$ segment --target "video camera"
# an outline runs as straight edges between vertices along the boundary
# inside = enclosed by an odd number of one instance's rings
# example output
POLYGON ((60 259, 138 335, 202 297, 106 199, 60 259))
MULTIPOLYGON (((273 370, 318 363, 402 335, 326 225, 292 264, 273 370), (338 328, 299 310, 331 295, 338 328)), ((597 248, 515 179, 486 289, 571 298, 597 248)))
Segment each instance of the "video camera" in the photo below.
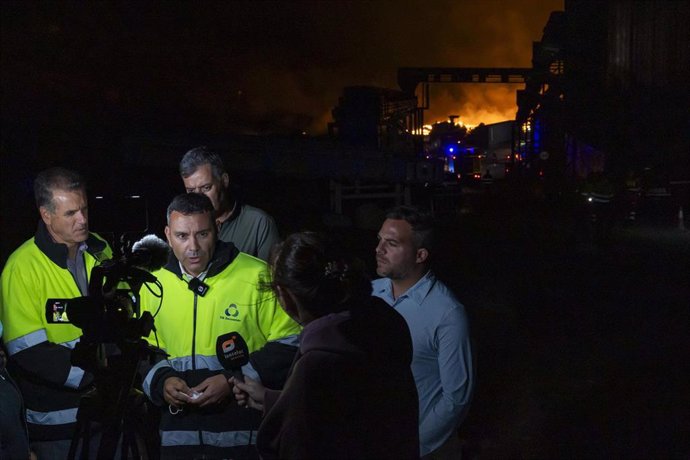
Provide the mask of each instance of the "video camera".
MULTIPOLYGON (((154 235, 148 235, 133 244, 131 251, 118 259, 109 259, 94 267, 91 272, 87 296, 68 299, 48 299, 45 308, 47 322, 55 324, 73 324, 83 330, 78 347, 82 349, 106 343, 122 344, 127 341, 133 342, 149 335, 153 327, 153 317, 148 311, 140 315, 139 300, 139 291, 144 283, 158 283, 157 279, 150 272, 163 266, 167 260, 169 249, 166 243, 154 235)), ((73 355, 74 364, 89 370, 93 364, 93 356, 79 356, 80 352, 75 348, 73 355)))

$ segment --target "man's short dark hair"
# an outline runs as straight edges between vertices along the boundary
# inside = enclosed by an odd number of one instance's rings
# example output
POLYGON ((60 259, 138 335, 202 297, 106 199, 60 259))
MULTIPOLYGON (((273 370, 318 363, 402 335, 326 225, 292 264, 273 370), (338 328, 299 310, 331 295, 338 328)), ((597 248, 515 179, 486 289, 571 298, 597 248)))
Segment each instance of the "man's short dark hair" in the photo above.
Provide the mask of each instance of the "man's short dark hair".
POLYGON ((81 190, 86 190, 86 185, 82 176, 75 171, 61 167, 53 167, 40 172, 35 179, 34 184, 34 192, 37 208, 45 207, 49 212, 54 213, 56 208, 53 199, 53 192, 56 190, 70 191, 81 190))
POLYGON ((206 195, 198 193, 185 193, 176 196, 168 206, 166 216, 168 225, 170 222, 170 217, 173 212, 178 212, 184 215, 199 214, 210 212, 212 221, 215 221, 215 213, 212 202, 206 195))
POLYGON ((412 206, 398 206, 391 209, 386 212, 386 219, 403 220, 410 224, 412 228, 414 242, 418 248, 424 248, 431 252, 433 251, 435 240, 434 222, 433 217, 429 211, 412 206))
POLYGON ((180 161, 179 168, 180 175, 184 178, 191 176, 198 168, 206 164, 211 165, 212 174, 215 179, 220 180, 223 174, 227 172, 222 159, 218 154, 210 150, 205 146, 201 146, 187 151, 180 161))

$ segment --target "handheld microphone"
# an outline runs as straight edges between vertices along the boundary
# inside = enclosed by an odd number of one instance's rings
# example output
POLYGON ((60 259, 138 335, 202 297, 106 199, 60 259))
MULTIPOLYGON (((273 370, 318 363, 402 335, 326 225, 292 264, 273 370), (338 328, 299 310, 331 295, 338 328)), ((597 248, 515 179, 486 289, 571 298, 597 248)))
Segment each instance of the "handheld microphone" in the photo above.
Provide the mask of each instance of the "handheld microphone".
POLYGON ((224 369, 231 371, 234 378, 244 383, 244 377, 240 368, 249 362, 249 351, 246 342, 238 332, 232 332, 218 336, 216 344, 216 353, 217 357, 224 369))

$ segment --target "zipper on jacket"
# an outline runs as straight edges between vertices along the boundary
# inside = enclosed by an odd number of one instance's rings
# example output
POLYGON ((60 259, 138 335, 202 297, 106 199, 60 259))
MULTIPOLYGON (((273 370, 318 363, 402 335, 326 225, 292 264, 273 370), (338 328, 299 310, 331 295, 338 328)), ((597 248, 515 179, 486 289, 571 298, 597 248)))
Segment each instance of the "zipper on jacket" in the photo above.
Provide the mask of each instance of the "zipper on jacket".
MULTIPOLYGON (((197 314, 198 308, 198 296, 195 291, 194 296, 193 324, 192 349, 191 355, 192 359, 192 370, 195 371, 197 370, 196 363, 196 351, 195 353, 196 333, 197 314)), ((204 440, 203 433, 200 428, 198 431, 200 446, 205 446, 204 440)))
POLYGON ((191 352, 192 362, 192 370, 196 372, 196 355, 195 350, 196 334, 197 312, 197 301, 198 297, 196 293, 194 293, 193 316, 193 325, 192 348, 191 352))

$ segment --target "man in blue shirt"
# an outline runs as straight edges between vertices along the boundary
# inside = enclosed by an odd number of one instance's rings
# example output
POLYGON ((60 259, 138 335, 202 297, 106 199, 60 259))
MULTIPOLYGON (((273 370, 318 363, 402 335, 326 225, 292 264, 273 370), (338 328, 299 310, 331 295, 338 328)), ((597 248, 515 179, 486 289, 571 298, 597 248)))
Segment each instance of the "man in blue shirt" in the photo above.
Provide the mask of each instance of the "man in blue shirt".
POLYGON ((460 459, 460 444, 455 431, 467 412, 474 384, 473 367, 468 322, 463 306, 446 286, 436 278, 430 268, 431 253, 433 249, 433 219, 429 214, 412 207, 400 206, 388 212, 379 232, 376 250, 377 274, 384 277, 373 281, 373 295, 380 297, 399 312, 407 321, 413 341, 413 354, 412 369, 418 391, 420 407, 420 454, 424 460, 460 459))

